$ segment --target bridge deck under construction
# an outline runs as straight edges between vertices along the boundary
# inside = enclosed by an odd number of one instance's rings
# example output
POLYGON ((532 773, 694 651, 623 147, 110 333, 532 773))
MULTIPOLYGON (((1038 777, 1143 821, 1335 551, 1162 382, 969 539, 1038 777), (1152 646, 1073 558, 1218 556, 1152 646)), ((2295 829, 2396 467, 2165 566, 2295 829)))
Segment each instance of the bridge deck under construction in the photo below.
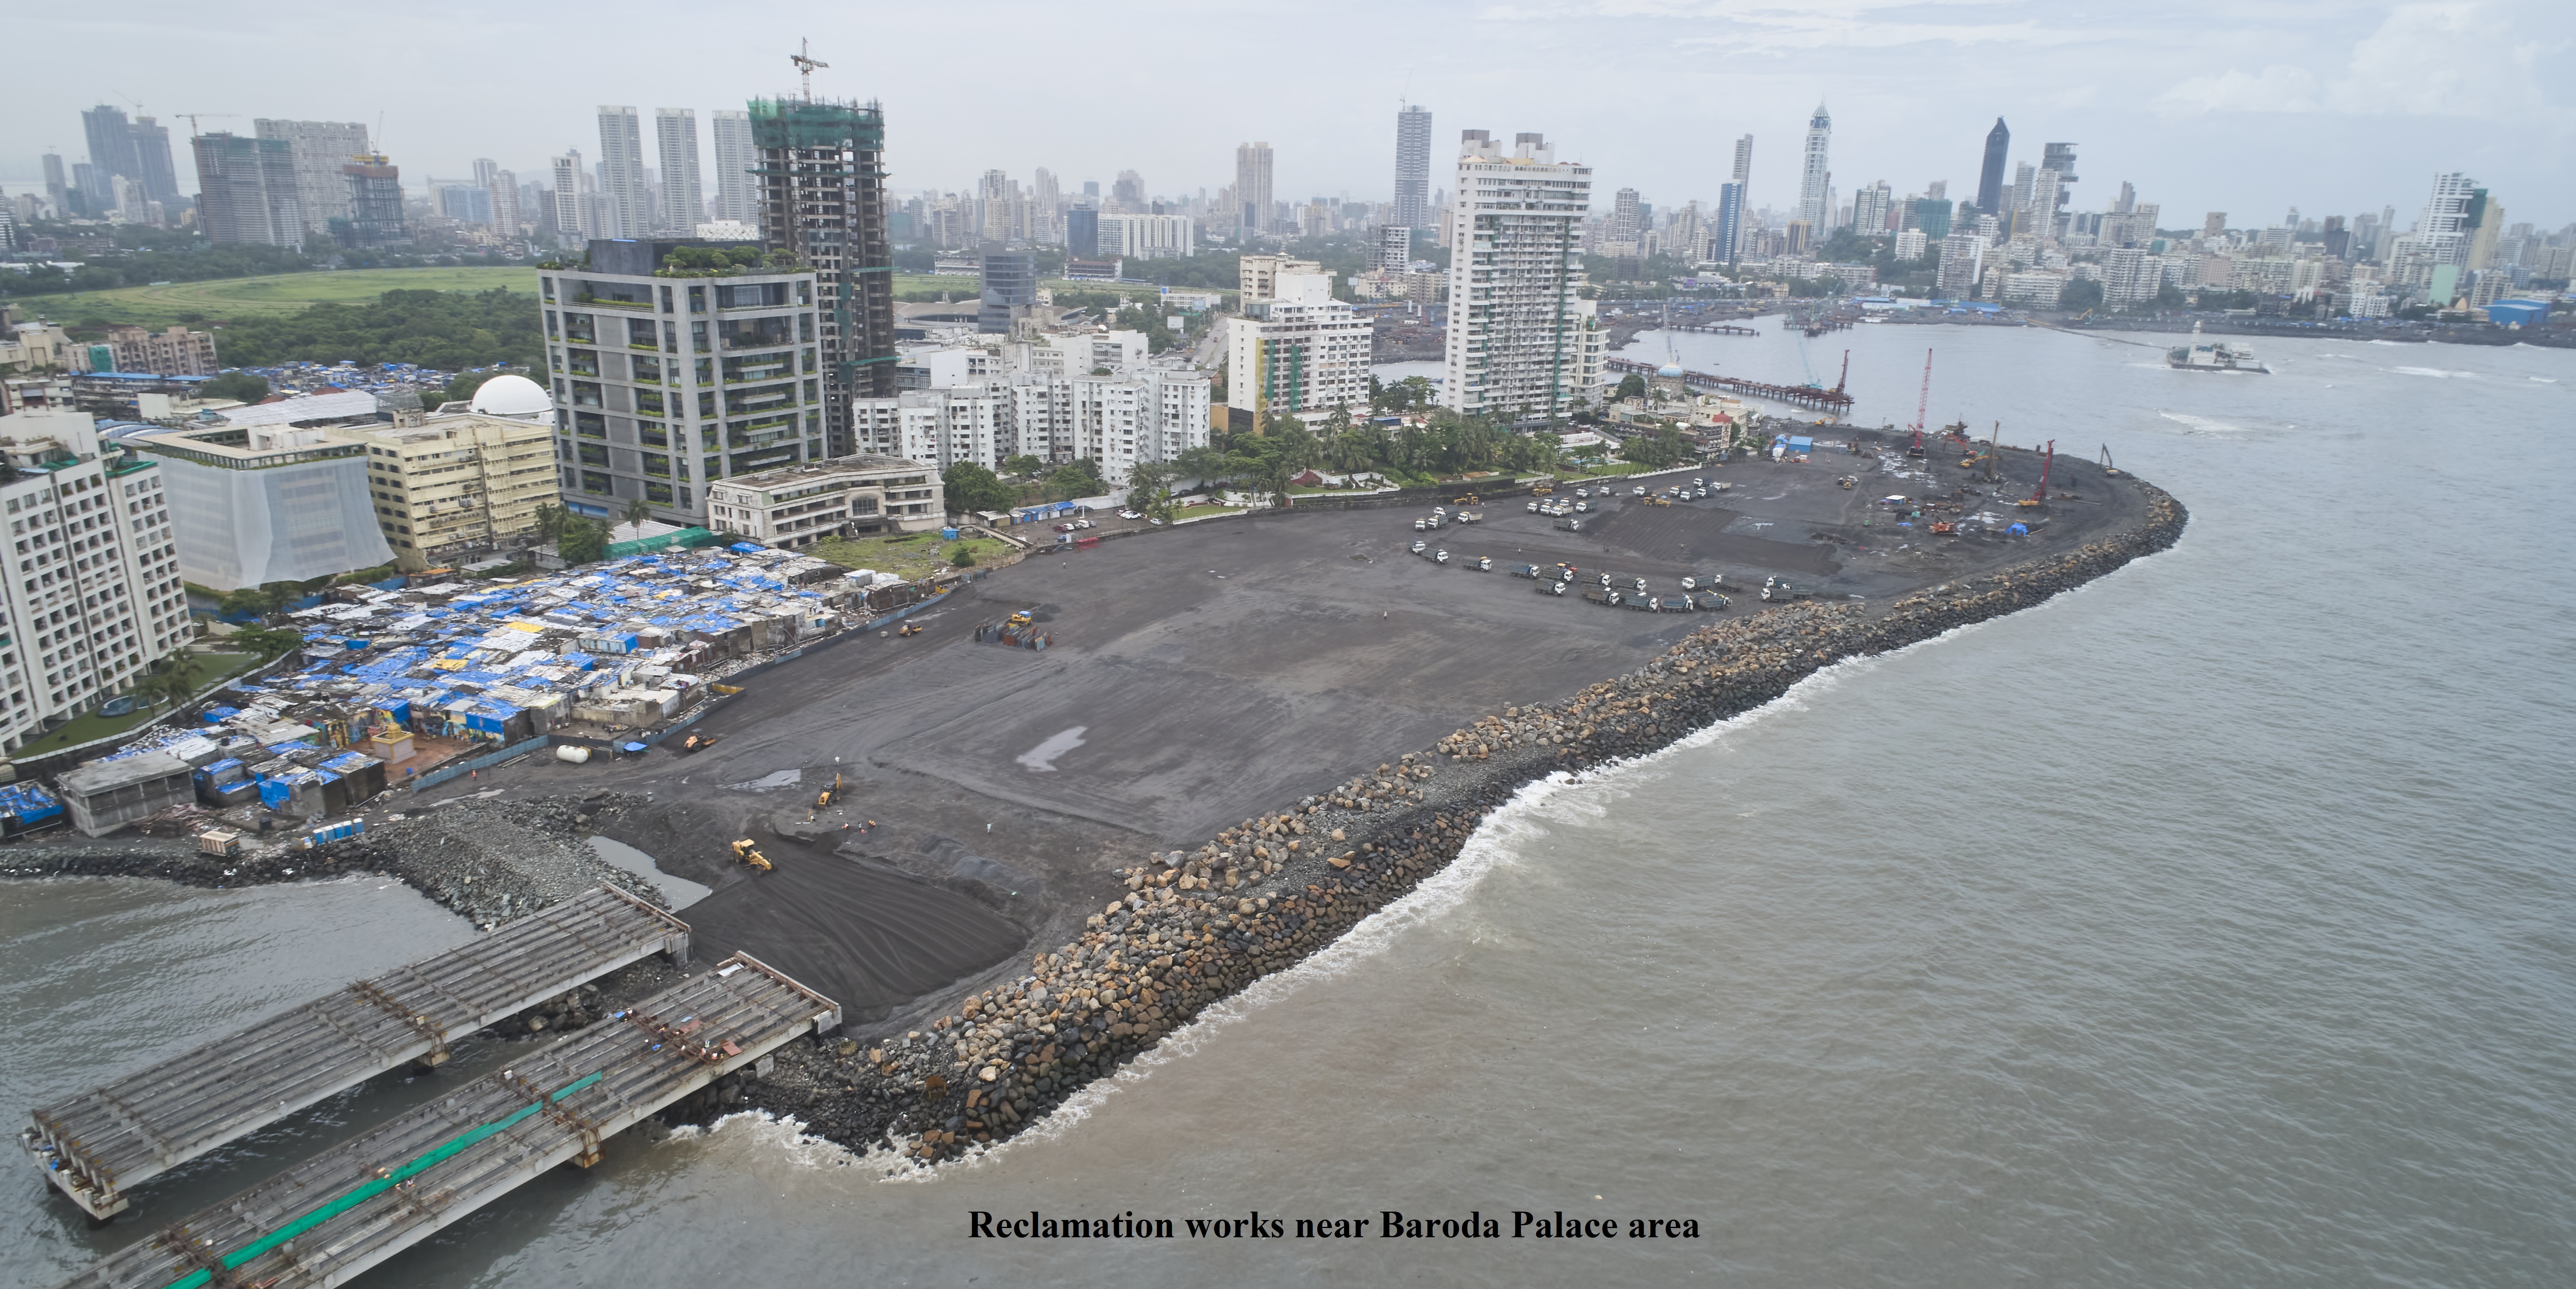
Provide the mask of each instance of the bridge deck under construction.
POLYGON ((686 960, 690 928, 675 917, 615 888, 604 887, 512 922, 456 949, 397 968, 37 1111, 21 1142, 50 1181, 95 1218, 104 1219, 127 1207, 133 1186, 406 1062, 444 1062, 449 1042, 656 952, 686 960))
POLYGON ((510 1068, 470 1083, 102 1260, 67 1285, 105 1289, 195 1289, 206 1285, 314 1289, 341 1284, 554 1166, 596 1163, 606 1139, 805 1033, 828 1034, 841 1023, 840 1006, 746 955, 737 954, 718 967, 516 1060, 510 1068))

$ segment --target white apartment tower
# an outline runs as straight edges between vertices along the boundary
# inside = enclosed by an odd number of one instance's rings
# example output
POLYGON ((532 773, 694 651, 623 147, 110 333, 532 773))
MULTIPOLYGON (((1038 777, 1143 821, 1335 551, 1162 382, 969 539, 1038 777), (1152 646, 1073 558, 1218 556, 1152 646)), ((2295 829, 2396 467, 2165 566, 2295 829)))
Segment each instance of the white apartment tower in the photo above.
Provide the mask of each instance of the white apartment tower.
POLYGON ((298 203, 303 215, 304 228, 311 233, 327 233, 331 218, 348 219, 351 213, 349 185, 340 168, 359 155, 370 153, 367 129, 362 123, 258 119, 254 120, 255 137, 288 141, 292 152, 298 203))
POLYGON ((1812 233, 1820 238, 1829 225, 1832 212, 1830 193, 1829 147, 1832 125, 1826 106, 1820 102, 1809 123, 1802 160, 1800 188, 1796 218, 1807 223, 1812 233))
POLYGON ((1448 216, 1452 252, 1443 403, 1467 415, 1492 415, 1523 423, 1544 421, 1595 395, 1606 355, 1591 301, 1582 300, 1581 235, 1589 204, 1591 168, 1557 160, 1540 134, 1520 133, 1508 149, 1483 130, 1463 131, 1448 216))
POLYGON ((692 236, 705 216, 695 117, 692 109, 659 108, 656 113, 657 150, 663 194, 662 231, 679 236, 692 236))
POLYGON ((713 110, 710 121, 716 176, 716 214, 720 219, 748 224, 757 224, 757 186, 752 173, 758 160, 748 113, 741 110, 713 110))
POLYGON ((43 408, 0 418, 0 448, 16 471, 0 488, 0 507, 14 551, 0 575, 0 752, 12 752, 43 731, 44 721, 87 713, 105 697, 127 690, 149 663, 179 649, 190 636, 185 593, 160 466, 149 459, 102 448, 90 414, 43 408))
POLYGON ((1295 415, 1313 424, 1339 409, 1357 419, 1366 417, 1373 331, 1371 321, 1331 296, 1332 277, 1318 272, 1281 272, 1266 300, 1246 304, 1247 316, 1229 322, 1228 406, 1248 413, 1262 411, 1273 417, 1295 415))
POLYGON ((2468 222, 2470 208, 2474 198, 2475 182, 2461 172, 2436 173, 2428 200, 2414 235, 2419 252, 2432 265, 2460 265, 2465 263, 2471 238, 2468 222))
POLYGON ((517 237, 521 218, 518 206, 518 187, 513 173, 499 168, 492 159, 476 159, 472 166, 475 182, 487 195, 493 218, 493 226, 506 243, 517 237))
POLYGON ((553 223, 560 238, 567 241, 578 241, 592 234, 583 217, 582 189, 587 185, 583 161, 576 149, 554 157, 551 162, 552 180, 551 196, 553 223))
POLYGON ((599 179, 606 222, 615 226, 598 229, 595 235, 616 238, 646 237, 654 227, 642 163, 640 124, 635 107, 602 105, 599 110, 601 154, 599 179))

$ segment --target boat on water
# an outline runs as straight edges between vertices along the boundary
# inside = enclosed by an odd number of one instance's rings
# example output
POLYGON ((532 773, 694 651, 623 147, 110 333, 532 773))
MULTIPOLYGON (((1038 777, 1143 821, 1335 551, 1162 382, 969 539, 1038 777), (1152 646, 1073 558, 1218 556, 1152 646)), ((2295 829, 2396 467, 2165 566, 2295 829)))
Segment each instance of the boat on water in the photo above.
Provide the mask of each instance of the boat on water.
POLYGON ((2194 321, 2192 344, 2173 348, 2168 353, 2168 366, 2180 370, 2269 374, 2269 369, 2255 358, 2250 348, 2221 341, 2203 340, 2200 322, 2194 321))

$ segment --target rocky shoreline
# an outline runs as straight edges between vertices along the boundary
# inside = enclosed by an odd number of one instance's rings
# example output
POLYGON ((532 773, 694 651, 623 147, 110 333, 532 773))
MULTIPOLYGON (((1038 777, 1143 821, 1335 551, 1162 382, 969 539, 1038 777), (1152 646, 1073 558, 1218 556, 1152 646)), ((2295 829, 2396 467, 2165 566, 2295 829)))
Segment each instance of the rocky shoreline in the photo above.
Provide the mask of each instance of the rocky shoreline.
MULTIPOLYGON (((1508 707, 1280 811, 1240 822, 1191 851, 1169 851, 1123 873, 1124 895, 1087 916, 1077 939, 1038 954, 1009 982, 954 998, 925 1026, 867 1044, 848 1037, 781 1048, 769 1074, 736 1073, 667 1112, 676 1123, 749 1108, 800 1121, 806 1131, 861 1153, 887 1144, 912 1164, 932 1164, 1008 1138, 1219 1001, 1315 952, 1455 859, 1482 819, 1527 784, 1561 770, 1580 770, 1659 750, 1701 728, 1759 707, 1832 662, 1903 648, 1955 628, 2028 608, 2177 542, 2189 516, 2168 493, 2134 480, 2148 500, 2143 524, 2073 551, 1884 602, 1802 602, 1703 627, 1636 671, 1586 687, 1559 703, 1508 707)), ((386 873, 486 928, 602 883, 662 903, 659 887, 602 861, 581 840, 594 817, 639 804, 605 792, 511 802, 465 799, 389 821, 353 840, 246 860, 199 855, 182 840, 47 841, 0 849, 0 877, 145 876, 212 888, 358 872, 386 873)), ((611 1006, 669 984, 679 972, 648 962, 597 983, 611 1006)), ((553 1016, 553 1029, 577 1027, 594 1002, 553 1016)))
POLYGON ((1126 873, 1127 895, 1089 918, 1081 938, 1031 958, 1028 971, 1006 985, 968 994, 926 1027, 863 1050, 855 1040, 783 1050, 771 1076, 705 1095, 698 1113, 741 1105, 800 1120, 806 1131, 860 1152, 888 1142, 904 1159, 930 1165, 1010 1137, 1092 1080, 1109 1074, 1214 1003, 1303 959, 1452 861, 1483 817, 1535 779, 1652 752, 1710 724, 1760 707, 1818 670, 1847 658, 1886 652, 2037 604, 2177 542, 2189 516, 2170 495, 2145 484, 2148 519, 2137 528, 2071 552, 1876 605, 1802 603, 1703 628, 1637 671, 1587 687, 1562 703, 1509 708, 1277 813, 1247 820, 1191 852, 1176 851, 1126 873))

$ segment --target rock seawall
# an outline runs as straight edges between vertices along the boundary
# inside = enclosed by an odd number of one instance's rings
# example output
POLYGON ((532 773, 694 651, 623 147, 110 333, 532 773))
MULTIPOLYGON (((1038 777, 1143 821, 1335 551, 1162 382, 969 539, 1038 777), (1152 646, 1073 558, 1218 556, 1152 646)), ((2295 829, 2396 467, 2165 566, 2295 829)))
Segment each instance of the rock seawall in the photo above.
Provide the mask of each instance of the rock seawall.
POLYGON ((2148 502, 2142 525, 2079 549, 1884 603, 1799 603, 1702 628, 1637 671, 1587 687, 1561 703, 1508 708, 1291 807, 1223 831, 1193 852, 1176 850, 1126 874, 1127 895, 1090 917, 1081 938, 1031 958, 1028 972, 1008 984, 964 996, 928 1027, 865 1049, 855 1040, 784 1048, 771 1076, 754 1081, 737 1076, 680 1110, 701 1113, 743 1105, 802 1120, 808 1131, 860 1151, 889 1140, 905 1159, 931 1164, 1011 1136, 1090 1080, 1108 1074, 1213 1003, 1317 950, 1454 859, 1482 818, 1524 785, 1560 769, 1578 769, 1658 750, 1695 730, 1764 705, 1819 669, 1846 658, 1884 652, 2035 605, 2178 541, 2188 514, 2169 494, 2139 482, 2148 502))

